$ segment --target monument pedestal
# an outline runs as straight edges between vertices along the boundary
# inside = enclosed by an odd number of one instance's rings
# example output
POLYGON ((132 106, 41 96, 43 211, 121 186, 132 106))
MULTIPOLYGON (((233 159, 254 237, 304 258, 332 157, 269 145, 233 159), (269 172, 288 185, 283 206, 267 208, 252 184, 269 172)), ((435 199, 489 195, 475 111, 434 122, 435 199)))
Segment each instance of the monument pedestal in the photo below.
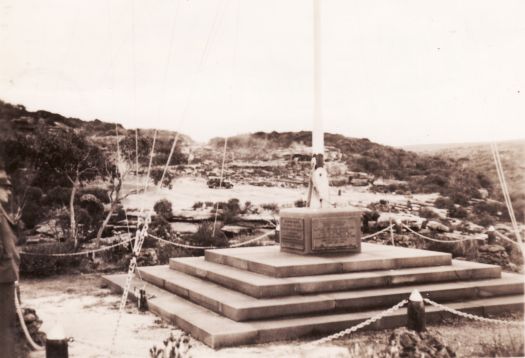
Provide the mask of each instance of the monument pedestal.
POLYGON ((291 209, 283 209, 280 213, 280 246, 282 251, 298 254, 307 255, 337 254, 344 253, 357 253, 361 252, 361 211, 349 208, 324 208, 320 209, 304 208, 295 208, 291 209))

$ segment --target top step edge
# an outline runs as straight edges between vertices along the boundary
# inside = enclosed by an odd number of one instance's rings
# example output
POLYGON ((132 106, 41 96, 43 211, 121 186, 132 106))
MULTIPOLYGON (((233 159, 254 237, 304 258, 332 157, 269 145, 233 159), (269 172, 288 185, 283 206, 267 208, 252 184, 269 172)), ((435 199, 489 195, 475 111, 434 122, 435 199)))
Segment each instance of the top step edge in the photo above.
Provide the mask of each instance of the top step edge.
POLYGON ((275 251, 258 256, 249 254, 254 250, 247 250, 245 254, 238 250, 235 255, 230 255, 221 250, 206 250, 204 258, 207 261, 261 274, 268 276, 281 278, 286 277, 305 276, 340 273, 397 269, 420 267, 445 266, 452 264, 452 254, 420 250, 421 255, 413 255, 414 250, 410 251, 412 255, 402 256, 402 250, 397 249, 397 254, 389 257, 388 253, 369 255, 361 255, 356 261, 350 258, 354 255, 336 256, 305 256, 285 254, 281 255, 275 251))

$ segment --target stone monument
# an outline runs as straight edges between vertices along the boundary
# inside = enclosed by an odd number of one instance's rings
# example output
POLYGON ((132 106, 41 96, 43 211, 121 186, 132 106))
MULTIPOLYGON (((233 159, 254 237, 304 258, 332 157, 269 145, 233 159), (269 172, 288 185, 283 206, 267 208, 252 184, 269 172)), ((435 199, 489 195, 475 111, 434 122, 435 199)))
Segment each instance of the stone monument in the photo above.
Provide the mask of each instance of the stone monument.
POLYGON ((282 209, 280 215, 280 241, 281 251, 300 254, 326 254, 357 253, 361 252, 361 212, 355 209, 347 208, 322 208, 318 209, 310 208, 295 208, 293 209, 282 209))

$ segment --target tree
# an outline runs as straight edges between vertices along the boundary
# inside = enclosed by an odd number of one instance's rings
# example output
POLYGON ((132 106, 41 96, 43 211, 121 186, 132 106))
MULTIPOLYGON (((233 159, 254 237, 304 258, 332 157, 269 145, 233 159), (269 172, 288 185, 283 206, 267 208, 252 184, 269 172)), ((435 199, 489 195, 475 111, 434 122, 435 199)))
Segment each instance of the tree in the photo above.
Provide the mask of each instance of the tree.
POLYGON ((161 216, 168 220, 173 216, 172 205, 172 204, 169 200, 165 199, 161 199, 154 204, 154 208, 153 208, 157 216, 161 216))
POLYGON ((71 187, 71 192, 69 200, 69 220, 70 227, 69 236, 69 240, 73 242, 76 248, 78 245, 77 224, 75 216, 75 199, 77 191, 83 183, 91 181, 99 176, 105 176, 106 158, 100 149, 88 141, 85 137, 77 135, 75 132, 68 130, 55 130, 44 133, 37 133, 35 140, 36 153, 38 153, 37 172, 37 177, 36 182, 43 182, 54 183, 66 187, 71 187))
POLYGON ((122 187, 123 181, 128 172, 128 170, 131 166, 129 162, 125 162, 122 157, 120 158, 116 157, 116 162, 118 163, 106 167, 106 177, 110 177, 110 181, 107 194, 110 205, 109 211, 104 219, 97 232, 96 241, 97 248, 98 246, 99 248, 102 235, 114 212, 118 209, 121 204, 121 201, 130 195, 137 193, 137 190, 131 190, 126 193, 122 193, 122 187))
POLYGON ((134 130, 123 137, 119 142, 120 150, 124 159, 131 163, 135 163, 137 159, 137 153, 139 165, 148 165, 153 141, 152 139, 141 134, 136 135, 134 130))
MULTIPOLYGON (((150 173, 150 177, 154 180, 154 185, 158 185, 161 179, 164 172, 164 169, 160 168, 153 168, 150 173)), ((166 186, 170 186, 172 181, 174 178, 174 176, 168 168, 165 173, 162 185, 166 186)))

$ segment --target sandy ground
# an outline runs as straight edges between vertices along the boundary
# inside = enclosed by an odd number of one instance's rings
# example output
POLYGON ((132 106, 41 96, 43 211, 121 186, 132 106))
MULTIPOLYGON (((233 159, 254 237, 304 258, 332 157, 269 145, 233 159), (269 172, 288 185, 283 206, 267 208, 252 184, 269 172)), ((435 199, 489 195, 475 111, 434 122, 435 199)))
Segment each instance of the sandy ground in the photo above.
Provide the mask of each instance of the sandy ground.
MULTIPOLYGON (((238 198, 243 205, 247 200, 256 205, 274 203, 280 206, 293 206, 294 201, 307 199, 307 188, 296 188, 264 187, 236 184, 232 189, 211 189, 207 187, 205 178, 182 177, 174 180, 172 190, 165 188, 158 190, 151 185, 146 193, 130 196, 123 202, 126 208, 131 209, 143 208, 148 209, 153 207, 154 203, 161 199, 167 199, 171 201, 175 210, 190 209, 195 202, 215 201, 226 201, 232 198, 238 198)), ((381 199, 387 200, 393 203, 406 203, 408 199, 414 202, 433 202, 438 194, 416 194, 409 199, 404 195, 371 193, 364 187, 345 186, 340 188, 330 187, 330 201, 340 206, 354 205, 362 207, 373 202, 377 202, 381 199), (341 189, 341 197, 337 194, 341 189)), ((134 188, 136 179, 130 177, 125 187, 134 188)))
MULTIPOLYGON (((117 310, 121 296, 112 294, 110 290, 101 287, 100 275, 65 275, 43 279, 26 279, 21 282, 22 306, 35 308, 40 319, 44 322, 40 330, 48 332, 57 324, 62 327, 67 337, 72 337, 76 340, 69 345, 70 357, 108 357, 118 315, 117 310)), ((177 328, 163 322, 150 312, 140 313, 133 304, 129 302, 122 316, 112 357, 148 357, 148 350, 154 345, 158 346, 173 332, 176 336, 183 333, 177 328)), ((337 346, 314 349, 303 349, 300 342, 281 344, 268 344, 246 347, 222 349, 216 352, 198 341, 191 339, 193 357, 279 357, 283 356, 294 357, 347 357, 347 348, 337 346)), ((31 353, 31 358, 45 357, 42 352, 31 353)))
MULTIPOLYGON (((117 309, 120 297, 101 287, 100 275, 66 275, 43 279, 30 279, 22 280, 21 286, 23 305, 36 309, 39 316, 44 322, 41 330, 48 332, 54 325, 60 324, 67 335, 77 340, 69 345, 70 357, 108 357, 112 338, 117 318, 117 309)), ((305 346, 302 340, 223 349, 214 351, 198 341, 191 340, 193 357, 262 357, 266 358, 275 357, 356 357, 349 353, 348 347, 360 346, 363 353, 367 347, 381 346, 386 343, 391 331, 377 331, 375 332, 358 332, 346 338, 315 348, 305 346)), ((483 356, 487 345, 523 345, 523 329, 516 327, 503 327, 461 319, 444 321, 442 324, 429 326, 430 329, 441 334, 449 346, 456 350, 458 356, 469 357, 483 356)), ((122 316, 114 352, 110 357, 148 357, 148 351, 151 346, 158 344, 172 332, 176 335, 182 334, 180 330, 161 321, 150 313, 140 313, 131 302, 122 316)), ((44 353, 32 353, 31 358, 44 358, 44 353)))

